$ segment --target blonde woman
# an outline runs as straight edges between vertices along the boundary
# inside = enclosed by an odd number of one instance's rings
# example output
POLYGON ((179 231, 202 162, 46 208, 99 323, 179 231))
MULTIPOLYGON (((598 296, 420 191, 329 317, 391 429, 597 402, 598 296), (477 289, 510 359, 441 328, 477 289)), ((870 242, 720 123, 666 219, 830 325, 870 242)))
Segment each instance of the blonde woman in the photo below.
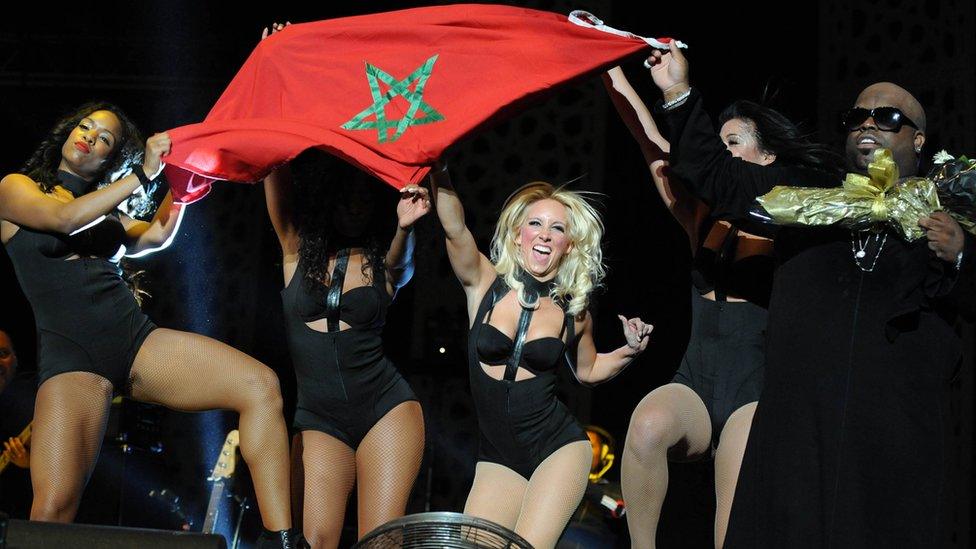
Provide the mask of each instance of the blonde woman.
POLYGON ((472 234, 465 225, 462 205, 450 182, 446 169, 440 168, 431 175, 435 207, 446 234, 448 257, 466 293, 470 327, 469 362, 472 392, 479 420, 480 447, 474 482, 463 511, 513 529, 538 549, 553 548, 584 493, 592 455, 590 444, 582 428, 555 395, 555 370, 566 356, 579 382, 593 384, 613 378, 645 349, 652 327, 638 319, 621 318, 626 344, 609 353, 597 353, 592 338, 592 317, 587 310, 589 295, 604 276, 600 244, 604 227, 596 211, 579 194, 544 183, 532 183, 517 190, 506 202, 492 241, 491 261, 478 250, 472 234))

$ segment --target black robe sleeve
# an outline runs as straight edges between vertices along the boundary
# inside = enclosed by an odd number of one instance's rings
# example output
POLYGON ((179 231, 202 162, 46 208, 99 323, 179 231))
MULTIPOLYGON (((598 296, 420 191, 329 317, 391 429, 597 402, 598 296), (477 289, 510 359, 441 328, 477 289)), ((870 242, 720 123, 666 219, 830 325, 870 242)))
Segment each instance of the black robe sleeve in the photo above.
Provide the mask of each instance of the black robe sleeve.
POLYGON ((682 105, 663 112, 659 104, 657 109, 667 128, 670 145, 671 174, 678 177, 692 193, 708 205, 713 216, 735 222, 756 222, 748 213, 757 198, 778 185, 817 187, 834 187, 839 183, 830 173, 809 169, 776 165, 762 166, 733 157, 721 140, 704 108, 701 95, 693 88, 689 97, 682 105))

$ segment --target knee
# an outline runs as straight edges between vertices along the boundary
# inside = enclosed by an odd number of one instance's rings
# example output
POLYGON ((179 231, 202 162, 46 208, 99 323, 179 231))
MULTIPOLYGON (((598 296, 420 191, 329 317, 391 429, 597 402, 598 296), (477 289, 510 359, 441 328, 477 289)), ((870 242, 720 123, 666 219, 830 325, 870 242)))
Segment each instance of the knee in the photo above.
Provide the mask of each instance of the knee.
POLYGON ((333 548, 338 546, 339 540, 339 532, 331 530, 327 528, 318 527, 310 528, 306 527, 303 532, 306 541, 312 549, 325 548, 333 548))
POLYGON ((78 495, 68 493, 63 490, 49 490, 42 487, 35 488, 30 519, 47 522, 71 522, 78 503, 78 495))
POLYGON ((247 388, 246 393, 248 397, 248 403, 253 406, 258 406, 278 410, 282 409, 282 400, 278 378, 274 371, 264 365, 250 370, 245 379, 247 388))
POLYGON ((664 452, 675 443, 675 433, 677 426, 674 416, 669 410, 656 406, 643 403, 633 412, 625 443, 625 448, 639 457, 654 455, 664 452))

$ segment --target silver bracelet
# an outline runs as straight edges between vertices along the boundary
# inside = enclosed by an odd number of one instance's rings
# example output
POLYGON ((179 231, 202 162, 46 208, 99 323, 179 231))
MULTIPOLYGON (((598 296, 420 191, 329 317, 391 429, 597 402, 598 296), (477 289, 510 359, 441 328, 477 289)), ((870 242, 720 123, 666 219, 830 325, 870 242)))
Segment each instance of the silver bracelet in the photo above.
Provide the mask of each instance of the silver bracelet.
POLYGON ((666 102, 662 105, 662 110, 670 110, 684 103, 689 97, 691 92, 690 86, 689 89, 670 101, 666 102))
POLYGON ((957 272, 961 269, 963 258, 964 255, 962 250, 957 254, 954 265, 957 272))

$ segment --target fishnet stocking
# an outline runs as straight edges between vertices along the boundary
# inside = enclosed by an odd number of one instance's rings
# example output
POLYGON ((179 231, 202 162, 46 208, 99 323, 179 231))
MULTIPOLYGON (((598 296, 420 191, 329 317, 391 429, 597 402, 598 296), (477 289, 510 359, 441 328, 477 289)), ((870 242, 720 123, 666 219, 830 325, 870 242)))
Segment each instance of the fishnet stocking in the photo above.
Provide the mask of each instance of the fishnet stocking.
POLYGON ((250 470, 264 527, 271 531, 290 528, 288 440, 282 412, 282 402, 277 378, 273 371, 247 355, 223 343, 201 335, 165 329, 155 329, 148 337, 138 352, 131 371, 131 396, 137 400, 154 403, 182 411, 199 411, 213 409, 229 409, 239 412, 240 450, 250 470))
POLYGON ((68 372, 51 377, 40 386, 36 399, 32 432, 30 471, 34 494, 30 519, 52 522, 71 522, 76 514, 83 490, 94 467, 104 433, 112 395, 112 384, 106 379, 90 372, 68 372))
POLYGON ((479 461, 476 465, 475 477, 464 508, 464 514, 486 519, 513 530, 517 523, 523 498, 528 482, 525 478, 507 467, 496 463, 479 461))
POLYGON ((358 534, 359 539, 380 525, 403 515, 422 461, 425 443, 425 428, 422 410, 419 402, 410 401, 399 404, 382 417, 369 431, 360 444, 355 455, 358 480, 357 494, 358 534))
POLYGON ((718 549, 723 546, 738 477, 757 402, 753 402, 744 405, 731 414, 722 431, 718 447, 715 454, 715 480, 716 502, 715 533, 715 545, 718 549))
POLYGON ((554 548, 567 523, 579 505, 585 492, 592 459, 592 447, 589 441, 579 441, 565 445, 545 459, 535 470, 530 479, 523 498, 520 512, 514 531, 522 536, 536 549, 547 549, 554 548))
POLYGON ((307 430, 301 433, 303 450, 302 461, 304 468, 304 487, 303 532, 312 549, 331 549, 337 547, 340 540, 347 502, 356 479, 355 452, 347 445, 338 439, 318 431, 307 430))
POLYGON ((639 403, 632 416, 626 439, 622 463, 622 491, 627 507, 628 526, 633 549, 655 548, 656 542, 656 530, 668 484, 668 459, 681 460, 693 459, 704 455, 710 450, 711 426, 709 415, 699 396, 686 386, 671 382, 654 390, 639 403))

